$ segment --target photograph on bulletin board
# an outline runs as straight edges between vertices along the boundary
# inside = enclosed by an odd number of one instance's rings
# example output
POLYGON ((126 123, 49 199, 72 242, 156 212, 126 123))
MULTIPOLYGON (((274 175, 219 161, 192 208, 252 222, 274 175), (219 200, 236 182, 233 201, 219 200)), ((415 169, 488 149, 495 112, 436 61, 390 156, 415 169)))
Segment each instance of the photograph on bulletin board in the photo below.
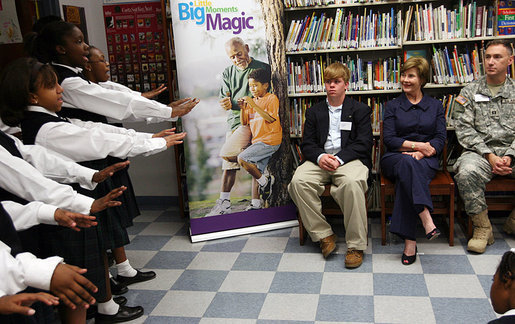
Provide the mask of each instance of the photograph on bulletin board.
POLYGON ((284 151, 278 150, 282 143, 287 143, 288 132, 282 132, 280 112, 287 108, 280 105, 278 98, 271 87, 271 68, 268 61, 264 20, 260 2, 256 0, 232 1, 222 0, 200 1, 193 2, 172 0, 170 4, 180 97, 196 97, 201 101, 190 113, 182 118, 183 128, 188 134, 185 140, 185 158, 190 226, 192 241, 196 241, 198 237, 210 237, 207 233, 220 232, 235 233, 240 229, 244 234, 267 224, 284 224, 297 225, 295 208, 289 199, 282 199, 280 188, 285 188, 289 179, 279 175, 279 171, 271 167, 273 161, 285 160, 284 151), (259 113, 253 104, 260 105, 266 113, 259 113))
POLYGON ((167 68, 165 56, 165 49, 160 2, 127 3, 126 4, 104 5, 103 10, 109 61, 111 70, 111 81, 123 84, 136 91, 146 92, 156 88, 167 81, 167 68))

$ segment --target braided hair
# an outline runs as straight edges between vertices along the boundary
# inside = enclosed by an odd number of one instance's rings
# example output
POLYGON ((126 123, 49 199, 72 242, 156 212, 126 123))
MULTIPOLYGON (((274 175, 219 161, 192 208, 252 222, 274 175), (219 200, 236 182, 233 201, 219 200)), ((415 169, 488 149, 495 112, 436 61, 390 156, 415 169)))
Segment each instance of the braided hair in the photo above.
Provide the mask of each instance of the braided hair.
POLYGON ((505 283, 509 280, 511 280, 515 279, 515 249, 511 249, 513 250, 508 251, 503 254, 502 258, 497 270, 501 282, 505 283))

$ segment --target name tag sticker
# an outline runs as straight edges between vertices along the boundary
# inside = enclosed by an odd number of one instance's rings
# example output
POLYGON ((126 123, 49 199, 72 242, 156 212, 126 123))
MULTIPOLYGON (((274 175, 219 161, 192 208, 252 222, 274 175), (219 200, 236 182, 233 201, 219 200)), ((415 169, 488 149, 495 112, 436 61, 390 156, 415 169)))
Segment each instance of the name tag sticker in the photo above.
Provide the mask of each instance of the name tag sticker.
POLYGON ((349 131, 351 130, 352 126, 352 122, 348 122, 344 121, 340 123, 340 130, 349 131))
POLYGON ((490 98, 484 95, 480 94, 475 94, 474 97, 474 101, 477 102, 486 102, 490 101, 490 98))

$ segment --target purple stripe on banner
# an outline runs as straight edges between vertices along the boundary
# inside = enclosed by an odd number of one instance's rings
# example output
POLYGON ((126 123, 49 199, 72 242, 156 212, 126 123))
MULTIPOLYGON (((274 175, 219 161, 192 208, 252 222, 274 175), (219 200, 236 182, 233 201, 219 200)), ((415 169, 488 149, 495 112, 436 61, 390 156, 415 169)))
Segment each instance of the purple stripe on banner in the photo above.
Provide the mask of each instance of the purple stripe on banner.
POLYGON ((207 217, 190 219, 191 234, 194 235, 203 234, 240 228, 267 224, 297 219, 295 204, 276 207, 273 207, 257 210, 207 217))

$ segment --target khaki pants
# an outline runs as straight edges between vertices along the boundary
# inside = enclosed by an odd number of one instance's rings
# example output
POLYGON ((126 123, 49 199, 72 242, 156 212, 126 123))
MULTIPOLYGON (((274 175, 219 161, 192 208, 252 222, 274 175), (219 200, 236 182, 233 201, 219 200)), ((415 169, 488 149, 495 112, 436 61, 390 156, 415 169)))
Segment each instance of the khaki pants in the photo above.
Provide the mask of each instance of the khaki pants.
MULTIPOLYGON (((241 125, 232 132, 226 132, 226 141, 222 147, 219 154, 220 157, 235 157, 239 155, 242 151, 250 145, 252 135, 250 129, 249 125, 241 125)), ((241 168, 237 162, 231 162, 224 160, 222 162, 222 170, 238 170, 241 168)))
POLYGON ((334 173, 324 170, 308 160, 298 167, 288 187, 289 192, 299 211, 300 216, 307 231, 314 242, 333 234, 333 230, 323 214, 320 198, 326 184, 332 183, 330 194, 339 205, 344 215, 345 237, 348 248, 363 250, 367 249, 367 217, 365 193, 368 189, 367 180, 369 170, 361 161, 355 160, 340 166, 334 173))

